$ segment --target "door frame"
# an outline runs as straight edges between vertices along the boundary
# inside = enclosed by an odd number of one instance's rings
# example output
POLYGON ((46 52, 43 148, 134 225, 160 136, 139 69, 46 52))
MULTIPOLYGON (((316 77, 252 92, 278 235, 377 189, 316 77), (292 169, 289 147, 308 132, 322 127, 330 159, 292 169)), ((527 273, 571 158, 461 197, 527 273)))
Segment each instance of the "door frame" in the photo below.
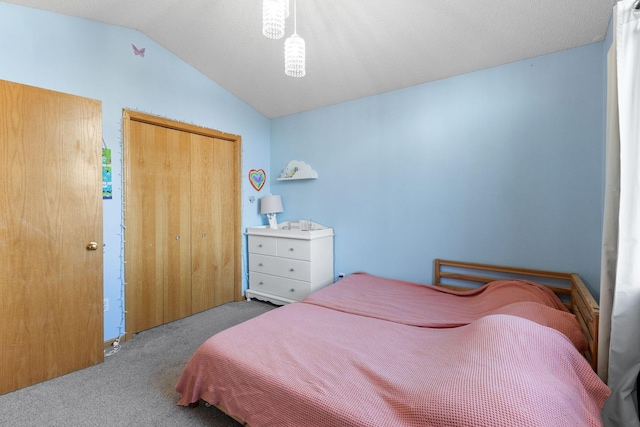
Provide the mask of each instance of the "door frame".
MULTIPOLYGON (((132 121, 171 129, 232 142, 234 147, 234 168, 237 172, 233 188, 229 190, 235 193, 235 205, 234 226, 237 237, 234 250, 235 262, 234 298, 236 302, 243 300, 242 291, 242 198, 241 188, 242 178, 241 168, 242 140, 241 136, 160 117, 128 109, 123 109, 122 131, 123 135, 123 199, 124 203, 123 222, 124 249, 126 253, 126 217, 127 195, 131 193, 131 183, 129 177, 129 166, 132 160, 129 153, 130 125, 132 121)), ((124 268, 124 280, 126 288, 126 262, 124 268)), ((126 332, 125 340, 131 337, 130 333, 126 332)), ((126 309, 125 310, 125 331, 126 327, 126 309)), ((126 308, 127 303, 125 296, 124 304, 126 308)))

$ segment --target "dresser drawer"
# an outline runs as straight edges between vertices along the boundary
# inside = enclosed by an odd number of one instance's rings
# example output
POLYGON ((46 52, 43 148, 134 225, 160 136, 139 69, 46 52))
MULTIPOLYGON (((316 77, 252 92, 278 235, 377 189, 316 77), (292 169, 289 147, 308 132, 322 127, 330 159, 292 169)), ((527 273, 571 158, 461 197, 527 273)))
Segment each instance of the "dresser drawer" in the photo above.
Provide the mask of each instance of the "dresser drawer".
POLYGON ((283 297, 297 300, 301 300, 311 293, 310 283, 255 272, 251 271, 249 279, 249 285, 250 289, 267 293, 283 297))
POLYGON ((304 281, 311 281, 311 272, 310 263, 307 261, 276 257, 258 254, 252 254, 249 260, 249 270, 252 271, 304 281))
POLYGON ((249 236, 248 241, 248 252, 269 255, 277 255, 277 238, 272 237, 254 236, 249 236))
POLYGON ((311 254, 310 243, 309 241, 293 239, 284 239, 278 238, 277 243, 277 256, 282 257, 293 259, 303 260, 308 261, 312 258, 310 256, 311 254))

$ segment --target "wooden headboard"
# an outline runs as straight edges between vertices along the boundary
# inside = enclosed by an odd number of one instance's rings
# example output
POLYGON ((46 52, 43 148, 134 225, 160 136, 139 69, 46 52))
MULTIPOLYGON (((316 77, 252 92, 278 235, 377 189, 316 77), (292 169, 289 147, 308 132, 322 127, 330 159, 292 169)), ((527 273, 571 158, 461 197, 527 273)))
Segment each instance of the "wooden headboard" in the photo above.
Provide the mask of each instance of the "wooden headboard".
POLYGON ((530 280, 546 286, 556 293, 569 309, 577 318, 588 340, 588 349, 585 356, 595 371, 597 367, 599 312, 599 306, 581 279, 578 274, 519 268, 436 259, 434 267, 434 285, 460 290, 469 290, 495 280, 513 279, 530 280))

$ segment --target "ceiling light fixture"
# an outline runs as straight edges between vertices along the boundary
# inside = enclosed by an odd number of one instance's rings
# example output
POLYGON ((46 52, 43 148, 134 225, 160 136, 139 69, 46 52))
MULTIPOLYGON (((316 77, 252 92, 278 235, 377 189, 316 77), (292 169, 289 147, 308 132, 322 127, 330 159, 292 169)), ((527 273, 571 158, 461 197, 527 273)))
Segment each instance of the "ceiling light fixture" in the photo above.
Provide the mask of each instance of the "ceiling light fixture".
POLYGON ((297 13, 296 0, 294 0, 294 32, 285 42, 285 74, 294 77, 302 77, 306 75, 305 66, 305 42, 297 33, 297 13))
POLYGON ((263 0, 263 35, 272 39, 279 39, 284 36, 286 12, 288 8, 287 6, 288 0, 263 0))

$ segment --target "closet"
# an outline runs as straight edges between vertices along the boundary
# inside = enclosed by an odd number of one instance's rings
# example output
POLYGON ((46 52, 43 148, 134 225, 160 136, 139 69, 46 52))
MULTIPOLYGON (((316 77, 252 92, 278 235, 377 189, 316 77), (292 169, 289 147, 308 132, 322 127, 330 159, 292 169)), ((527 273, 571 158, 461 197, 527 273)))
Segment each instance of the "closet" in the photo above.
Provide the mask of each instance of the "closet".
POLYGON ((241 256, 240 167, 241 139, 237 136, 132 111, 126 109, 123 116, 124 178, 124 230, 126 331, 128 335, 185 317, 241 298, 241 256))

